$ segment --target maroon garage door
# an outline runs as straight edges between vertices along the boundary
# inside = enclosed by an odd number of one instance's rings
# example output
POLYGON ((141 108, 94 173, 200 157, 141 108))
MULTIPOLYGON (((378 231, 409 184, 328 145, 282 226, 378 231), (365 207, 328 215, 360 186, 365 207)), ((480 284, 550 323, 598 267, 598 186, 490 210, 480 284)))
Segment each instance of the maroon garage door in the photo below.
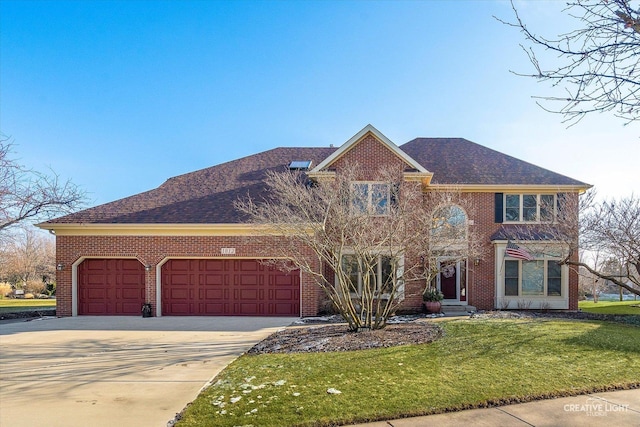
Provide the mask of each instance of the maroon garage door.
POLYGON ((142 306, 145 300, 145 273, 143 265, 137 259, 86 259, 78 266, 78 315, 140 315, 142 306))
POLYGON ((258 260, 228 259, 174 259, 166 262, 162 267, 162 315, 244 315, 267 316, 298 316, 300 311, 299 271, 286 273, 262 264, 258 260))

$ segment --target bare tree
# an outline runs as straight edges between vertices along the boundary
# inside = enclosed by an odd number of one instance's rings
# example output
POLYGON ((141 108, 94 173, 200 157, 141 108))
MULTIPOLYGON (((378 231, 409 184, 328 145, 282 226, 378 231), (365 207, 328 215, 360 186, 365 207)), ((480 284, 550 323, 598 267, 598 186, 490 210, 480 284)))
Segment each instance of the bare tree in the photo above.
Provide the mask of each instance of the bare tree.
MULTIPOLYGON (((576 194, 568 194, 561 197, 555 220, 533 226, 521 226, 513 230, 512 239, 535 240, 552 245, 560 243, 564 246, 563 263, 584 271, 588 274, 612 283, 636 295, 640 295, 640 199, 634 196, 613 200, 595 201, 595 192, 590 192, 580 197, 576 194), (592 257, 579 257, 579 250, 588 253, 592 257), (613 262, 618 267, 614 269, 610 267, 613 262)), ((554 207, 547 207, 545 211, 553 211, 554 207)))
POLYGON ((57 174, 48 175, 24 167, 11 157, 13 146, 8 137, 0 136, 0 239, 7 234, 10 228, 17 226, 27 221, 44 219, 57 215, 70 212, 82 206, 86 198, 86 193, 70 181, 62 181, 57 174))
POLYGON ((567 95, 555 96, 537 96, 538 104, 545 110, 564 115, 566 123, 575 124, 588 114, 594 112, 611 112, 630 123, 640 117, 640 92, 639 65, 640 41, 640 12, 633 8, 630 0, 576 0, 568 2, 564 11, 577 22, 577 27, 553 37, 539 35, 527 26, 512 2, 512 7, 515 14, 515 22, 509 22, 496 18, 501 22, 519 29, 526 39, 526 45, 521 45, 535 69, 535 73, 514 73, 549 82, 555 87, 563 87, 567 95), (540 51, 552 54, 546 60, 552 64, 542 63, 540 51), (550 103, 564 104, 561 108, 550 108, 550 103))
POLYGON ((24 227, 11 234, 11 238, 6 240, 0 252, 0 279, 11 284, 17 288, 36 294, 43 293, 49 283, 55 279, 55 242, 51 237, 31 227, 24 227))
POLYGON ((358 180, 359 168, 353 164, 331 178, 310 181, 304 174, 295 172, 269 173, 266 182, 268 189, 264 200, 257 201, 250 198, 236 202, 236 207, 246 214, 268 234, 282 236, 285 243, 275 248, 286 262, 278 262, 281 268, 299 269, 314 278, 315 283, 321 287, 336 309, 348 323, 351 330, 384 328, 388 318, 414 290, 421 293, 437 272, 436 268, 438 257, 446 255, 448 262, 472 257, 481 251, 479 241, 468 227, 466 218, 457 221, 446 214, 450 206, 458 206, 470 213, 472 207, 458 192, 446 191, 423 194, 420 182, 405 182, 401 171, 383 169, 378 174, 377 184, 365 184, 358 180), (332 274, 327 274, 327 269, 335 273, 335 282, 332 274))
MULTIPOLYGON (((587 271, 585 267, 578 267, 579 280, 578 285, 580 294, 585 296, 592 295, 595 304, 597 303, 601 294, 607 289, 607 281, 587 271)), ((582 251, 580 255, 580 262, 593 266, 593 270, 604 272, 606 271, 601 255, 597 252, 594 253, 582 251)))

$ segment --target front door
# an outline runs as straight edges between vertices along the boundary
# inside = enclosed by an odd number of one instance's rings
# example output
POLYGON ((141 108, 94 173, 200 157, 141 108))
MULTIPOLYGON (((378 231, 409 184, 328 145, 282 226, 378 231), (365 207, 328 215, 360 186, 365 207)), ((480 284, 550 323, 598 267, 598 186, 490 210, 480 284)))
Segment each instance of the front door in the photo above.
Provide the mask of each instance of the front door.
POLYGON ((445 302, 458 302, 466 300, 466 261, 449 262, 446 260, 441 260, 439 264, 438 286, 441 292, 443 293, 445 302))

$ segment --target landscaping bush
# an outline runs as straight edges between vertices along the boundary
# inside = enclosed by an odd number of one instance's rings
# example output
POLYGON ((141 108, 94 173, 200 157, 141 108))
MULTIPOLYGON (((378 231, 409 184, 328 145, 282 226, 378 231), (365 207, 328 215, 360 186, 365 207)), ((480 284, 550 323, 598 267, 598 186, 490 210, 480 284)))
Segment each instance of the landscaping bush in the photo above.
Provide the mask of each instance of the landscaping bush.
POLYGON ((0 299, 2 299, 9 295, 12 291, 10 284, 6 283, 0 283, 0 299))

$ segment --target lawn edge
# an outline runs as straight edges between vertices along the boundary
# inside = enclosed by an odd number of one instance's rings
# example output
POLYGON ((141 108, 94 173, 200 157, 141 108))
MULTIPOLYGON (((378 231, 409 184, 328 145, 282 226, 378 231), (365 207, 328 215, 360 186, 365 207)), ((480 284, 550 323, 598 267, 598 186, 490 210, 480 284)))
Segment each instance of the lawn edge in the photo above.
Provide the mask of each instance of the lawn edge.
POLYGON ((338 425, 345 425, 384 421, 388 421, 396 419, 403 419, 457 412, 475 409, 482 409, 500 407, 531 402, 584 395, 595 393, 640 389, 640 381, 609 385, 601 385, 573 390, 565 390, 526 396, 515 396, 506 398, 492 399, 483 402, 461 405, 445 408, 440 408, 428 411, 420 411, 392 416, 376 417, 365 417, 346 420, 335 419, 327 422, 311 424, 294 424, 289 427, 330 427, 338 425), (349 424, 341 424, 345 422, 349 424))

